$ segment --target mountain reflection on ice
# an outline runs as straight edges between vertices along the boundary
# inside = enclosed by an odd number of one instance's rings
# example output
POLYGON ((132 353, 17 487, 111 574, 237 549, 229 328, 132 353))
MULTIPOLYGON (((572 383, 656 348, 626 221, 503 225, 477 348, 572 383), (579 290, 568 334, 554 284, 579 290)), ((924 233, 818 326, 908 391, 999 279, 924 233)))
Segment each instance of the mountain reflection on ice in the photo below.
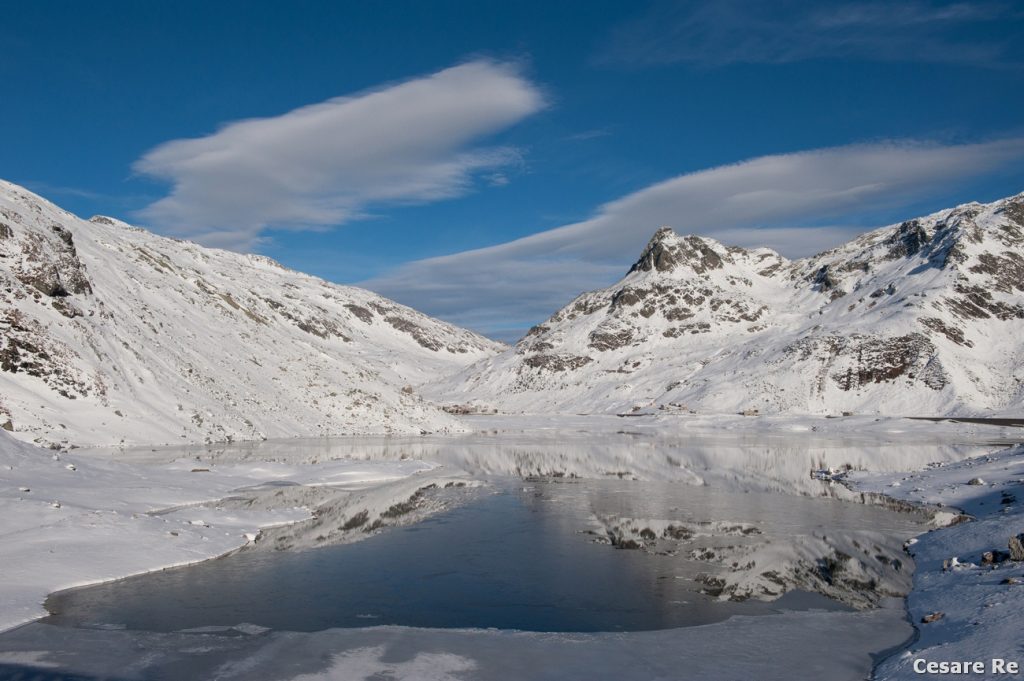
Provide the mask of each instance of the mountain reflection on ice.
POLYGON ((951 462, 993 450, 988 443, 956 444, 953 438, 933 442, 920 439, 893 439, 875 433, 857 437, 832 435, 735 432, 724 433, 651 430, 635 426, 630 419, 604 419, 599 430, 543 428, 514 431, 444 436, 319 438, 126 450, 122 455, 128 460, 163 461, 186 456, 210 464, 255 460, 314 462, 343 458, 374 460, 421 459, 479 476, 495 475, 633 479, 679 482, 739 491, 754 489, 792 494, 852 498, 843 487, 812 478, 811 470, 847 468, 880 472, 910 470, 935 462, 951 462))

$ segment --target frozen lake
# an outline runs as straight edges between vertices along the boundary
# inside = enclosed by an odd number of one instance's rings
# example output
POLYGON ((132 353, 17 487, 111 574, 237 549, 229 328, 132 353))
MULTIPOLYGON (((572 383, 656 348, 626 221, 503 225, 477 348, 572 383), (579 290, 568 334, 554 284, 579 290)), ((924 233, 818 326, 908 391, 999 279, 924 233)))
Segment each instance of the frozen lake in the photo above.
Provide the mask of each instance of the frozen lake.
MULTIPOLYGON (((832 631, 809 657, 835 678, 860 678, 875 654, 903 643, 911 633, 895 598, 909 589, 912 566, 900 549, 904 540, 923 530, 925 514, 892 507, 810 474, 822 468, 906 469, 986 451, 984 446, 789 437, 697 436, 669 438, 637 432, 562 432, 400 439, 372 438, 126 452, 141 466, 187 456, 199 466, 258 460, 310 463, 343 457, 430 460, 480 486, 426 488, 415 497, 416 509, 394 527, 370 533, 356 524, 351 490, 332 496, 320 489, 318 520, 271 532, 255 546, 221 559, 56 594, 46 602, 52 616, 0 636, 0 678, 281 678, 546 678, 656 678, 659 665, 686 679, 672 660, 697 654, 735 670, 780 666, 804 644, 832 631), (735 654, 752 636, 781 640, 757 660, 735 654), (648 668, 628 670, 623 661, 648 647, 648 668), (532 654, 554 657, 551 668, 522 668, 532 654), (52 676, 24 676, 26 665, 54 671, 52 676)), ((239 490, 227 504, 263 504, 281 489, 239 490)), ((413 507, 399 499, 395 508, 413 507)))
POLYGON ((919 518, 865 505, 760 493, 717 493, 709 488, 678 488, 659 483, 611 481, 493 481, 489 491, 448 493, 474 496, 472 500, 410 526, 395 529, 359 542, 302 551, 249 551, 191 567, 174 569, 59 594, 49 599, 47 624, 80 627, 122 627, 134 630, 172 631, 247 623, 278 630, 309 631, 376 624, 423 627, 516 629, 532 631, 626 631, 674 628, 721 621, 735 614, 760 614, 795 608, 838 608, 842 605, 817 594, 794 592, 778 602, 720 602, 700 592, 704 586, 694 579, 709 566, 690 557, 691 546, 711 547, 742 542, 784 541, 787 534, 811 532, 824 527, 836 532, 871 525, 901 537, 915 531, 919 518), (656 511, 691 524, 728 513, 757 520, 756 535, 723 534, 685 542, 661 539, 648 550, 617 550, 608 544, 593 517, 656 511))

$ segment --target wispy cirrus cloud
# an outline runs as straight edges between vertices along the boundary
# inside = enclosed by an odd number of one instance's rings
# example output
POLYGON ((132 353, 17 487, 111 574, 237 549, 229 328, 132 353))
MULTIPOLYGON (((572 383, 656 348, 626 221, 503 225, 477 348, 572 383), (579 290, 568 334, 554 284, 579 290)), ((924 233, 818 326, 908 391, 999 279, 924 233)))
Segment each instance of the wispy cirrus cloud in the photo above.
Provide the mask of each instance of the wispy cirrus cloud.
POLYGON ((612 132, 606 128, 596 128, 582 131, 574 134, 568 135, 565 139, 569 141, 577 142, 590 140, 610 136, 612 132))
POLYGON ((618 279, 658 226, 669 225, 681 232, 711 236, 727 244, 751 247, 769 246, 790 257, 809 255, 842 243, 864 229, 845 225, 860 224, 865 217, 941 196, 951 185, 999 171, 1024 160, 1024 137, 974 144, 944 145, 905 141, 855 145, 768 156, 674 177, 602 205, 590 218, 499 245, 407 263, 361 285, 437 316, 508 341, 552 313, 580 291, 606 286, 618 279))
POLYGON ((697 2, 689 0, 662 0, 638 18, 617 28, 606 46, 596 58, 598 62, 627 64, 639 66, 675 63, 688 63, 709 68, 738 63, 781 64, 819 58, 857 59, 877 61, 973 64, 986 67, 1021 66, 1019 44, 1024 26, 1024 13, 1010 2, 939 2, 927 0, 880 1, 876 0, 834 0, 830 2, 810 2, 806 0, 783 0, 767 3, 732 0, 697 2), (968 29, 987 28, 980 34, 968 29))
POLYGON ((120 195, 96 191, 79 187, 75 187, 34 180, 23 180, 19 183, 37 193, 48 196, 72 197, 76 199, 83 199, 109 210, 114 207, 121 208, 132 205, 137 205, 142 202, 153 199, 149 196, 130 194, 120 195))
POLYGON ((172 183, 170 194, 139 211, 139 217, 168 232, 212 245, 241 249, 251 248, 265 228, 323 228, 359 218, 368 207, 391 203, 428 202, 454 197, 470 191, 479 173, 505 178, 495 170, 520 161, 518 150, 506 147, 476 146, 485 138, 544 108, 546 100, 538 87, 522 76, 517 65, 478 59, 419 78, 366 92, 298 108, 277 117, 236 121, 205 137, 170 141, 151 150, 134 164, 135 172, 172 183))

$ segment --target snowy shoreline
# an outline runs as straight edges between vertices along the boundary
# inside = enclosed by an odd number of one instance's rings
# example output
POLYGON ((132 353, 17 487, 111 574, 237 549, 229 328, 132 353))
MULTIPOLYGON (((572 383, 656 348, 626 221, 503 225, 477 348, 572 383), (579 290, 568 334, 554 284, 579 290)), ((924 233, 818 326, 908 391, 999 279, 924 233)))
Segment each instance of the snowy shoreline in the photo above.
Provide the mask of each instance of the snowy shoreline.
POLYGON ((0 583, 0 633, 46 616, 43 604, 50 593, 217 558, 258 540, 263 532, 314 518, 311 510, 324 494, 348 493, 363 500, 374 496, 378 512, 415 493, 419 486, 428 484, 435 466, 419 461, 329 461, 314 465, 294 465, 264 461, 232 463, 209 467, 180 459, 167 464, 141 465, 118 461, 114 456, 43 450, 0 433, 0 551, 3 579, 0 583), (238 491, 263 492, 271 501, 244 508, 229 503, 238 491), (292 493, 275 503, 272 497, 285 489, 292 493), (306 491, 306 499, 296 500, 294 490, 306 491))
MULTIPOLYGON (((1024 562, 1010 560, 996 554, 994 563, 986 561, 985 552, 1007 552, 1009 539, 1024 532, 1024 446, 1017 446, 991 454, 948 465, 939 465, 901 475, 854 473, 848 477, 859 490, 883 493, 893 499, 956 509, 970 517, 966 522, 958 522, 921 534, 906 547, 916 563, 912 590, 907 597, 907 612, 918 634, 908 646, 880 663, 873 677, 881 681, 919 675, 912 669, 916 659, 940 662, 1006 660, 1024 663, 1024 642, 1020 639, 1021 615, 1024 611, 1024 562)), ((1005 678, 1021 678, 1020 673, 1005 678)))

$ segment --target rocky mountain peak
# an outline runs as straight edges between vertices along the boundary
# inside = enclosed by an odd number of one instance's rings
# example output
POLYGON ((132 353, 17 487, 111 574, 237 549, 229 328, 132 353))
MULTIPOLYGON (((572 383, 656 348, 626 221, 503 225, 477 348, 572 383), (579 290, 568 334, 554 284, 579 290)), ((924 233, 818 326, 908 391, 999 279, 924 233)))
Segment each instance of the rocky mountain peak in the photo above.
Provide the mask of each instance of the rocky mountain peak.
POLYGON ((679 236, 671 227, 663 226, 657 230, 629 272, 670 272, 682 267, 687 268, 697 274, 702 274, 710 270, 722 268, 724 248, 714 240, 693 235, 679 236))

